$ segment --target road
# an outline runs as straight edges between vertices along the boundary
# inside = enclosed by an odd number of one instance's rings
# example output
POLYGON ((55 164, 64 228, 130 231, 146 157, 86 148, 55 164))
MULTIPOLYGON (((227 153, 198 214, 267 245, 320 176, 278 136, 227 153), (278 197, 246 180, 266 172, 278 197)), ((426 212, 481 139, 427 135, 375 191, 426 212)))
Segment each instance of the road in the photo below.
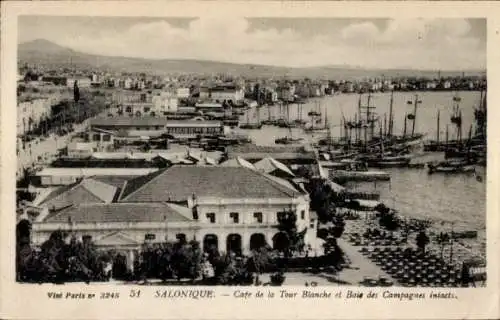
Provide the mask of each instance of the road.
MULTIPOLYGON (((44 139, 43 141, 39 138, 26 143, 26 149, 22 150, 21 148, 17 157, 17 172, 16 177, 19 179, 22 175, 23 169, 31 168, 40 163, 47 163, 54 160, 57 154, 57 150, 68 145, 72 137, 81 132, 85 131, 89 122, 89 118, 80 124, 74 126, 74 132, 71 133, 64 136, 59 136, 53 133, 49 137, 44 139)), ((100 116, 105 115, 105 112, 99 115, 100 116)))

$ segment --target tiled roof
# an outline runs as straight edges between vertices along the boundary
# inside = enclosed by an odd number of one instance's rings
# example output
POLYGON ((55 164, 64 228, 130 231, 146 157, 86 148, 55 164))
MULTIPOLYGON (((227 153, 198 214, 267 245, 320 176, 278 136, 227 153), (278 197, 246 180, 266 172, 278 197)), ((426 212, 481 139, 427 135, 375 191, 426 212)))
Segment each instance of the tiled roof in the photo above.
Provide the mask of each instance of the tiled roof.
POLYGON ((48 193, 44 192, 39 194, 35 200, 33 202, 34 205, 39 206, 45 204, 43 203, 47 203, 53 199, 55 199, 62 194, 70 190, 79 184, 79 182, 75 182, 75 183, 54 188, 48 193))
POLYGON ((276 183, 275 178, 244 167, 199 166, 173 166, 152 177, 145 179, 140 183, 134 183, 133 188, 128 186, 121 197, 121 201, 128 202, 174 202, 185 201, 194 195, 200 197, 243 198, 286 198, 295 197, 301 195, 298 191, 281 183, 276 183))
POLYGON ((240 157, 236 157, 238 158, 233 158, 226 161, 220 164, 220 166, 227 167, 237 167, 241 166, 242 167, 246 167, 250 169, 255 169, 254 165, 244 159, 240 157))
POLYGON ((111 185, 92 179, 84 179, 81 183, 82 187, 83 187, 90 192, 95 196, 102 200, 102 202, 107 203, 111 203, 114 198, 117 191, 117 188, 111 185))
POLYGON ((154 178, 159 175, 166 170, 160 170, 150 174, 142 176, 135 177, 135 178, 127 181, 124 186, 121 192, 120 198, 122 199, 126 197, 130 194, 135 191, 142 186, 146 184, 154 178))
POLYGON ((77 185, 58 194, 53 197, 49 197, 43 202, 39 205, 46 207, 51 210, 56 210, 77 204, 94 203, 104 203, 104 201, 93 193, 88 190, 80 184, 77 185))
POLYGON ((266 173, 270 173, 276 170, 279 170, 284 172, 293 177, 295 176, 290 170, 287 166, 279 162, 272 158, 268 157, 261 160, 254 164, 255 168, 259 171, 266 173))
POLYGON ((164 221, 171 222, 175 222, 190 221, 191 219, 185 215, 185 212, 180 212, 175 209, 178 208, 168 204, 160 203, 113 203, 109 204, 91 204, 74 206, 61 211, 61 212, 48 218, 43 222, 52 223, 66 223, 70 221, 74 223, 94 223, 117 222, 160 222, 164 221))
POLYGON ((108 203, 112 202, 116 195, 118 188, 112 185, 106 184, 106 183, 89 178, 67 186, 63 186, 57 189, 47 196, 39 205, 44 206, 50 209, 61 209, 73 205, 93 203, 108 203))
POLYGON ((122 188, 125 182, 129 180, 131 180, 137 177, 138 176, 93 176, 92 179, 114 186, 118 188, 122 188))

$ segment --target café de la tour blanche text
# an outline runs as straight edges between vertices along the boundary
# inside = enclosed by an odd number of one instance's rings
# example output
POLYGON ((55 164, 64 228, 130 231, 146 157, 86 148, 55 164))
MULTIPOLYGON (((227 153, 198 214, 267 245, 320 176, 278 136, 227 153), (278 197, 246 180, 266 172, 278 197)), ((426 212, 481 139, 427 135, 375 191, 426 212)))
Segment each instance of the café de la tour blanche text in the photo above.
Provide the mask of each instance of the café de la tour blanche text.
POLYGON ((428 299, 458 299, 457 295, 453 292, 448 290, 434 290, 423 292, 419 292, 394 289, 368 290, 344 289, 321 289, 317 288, 311 289, 300 289, 266 288, 252 289, 236 288, 231 291, 212 289, 178 289, 170 288, 164 289, 144 288, 124 290, 118 290, 115 292, 101 291, 93 292, 77 292, 69 291, 47 292, 47 298, 51 300, 113 300, 136 299, 146 298, 147 299, 168 299, 172 300, 181 299, 205 300, 219 298, 230 298, 242 300, 249 299, 279 299, 283 300, 306 299, 335 299, 355 301, 357 300, 384 299, 390 300, 409 301, 428 299))

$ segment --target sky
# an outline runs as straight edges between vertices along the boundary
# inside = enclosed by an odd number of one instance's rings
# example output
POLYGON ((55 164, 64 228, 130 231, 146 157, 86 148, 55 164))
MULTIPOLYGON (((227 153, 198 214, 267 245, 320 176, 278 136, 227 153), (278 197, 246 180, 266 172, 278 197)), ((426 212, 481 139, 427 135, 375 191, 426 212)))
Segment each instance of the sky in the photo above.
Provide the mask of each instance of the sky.
POLYGON ((156 59, 196 59, 238 63, 259 64, 294 67, 341 66, 381 69, 460 70, 486 70, 486 19, 355 19, 329 18, 247 18, 237 17, 211 18, 205 17, 193 18, 83 17, 21 16, 19 20, 19 43, 37 39, 45 39, 81 52, 111 56, 138 57, 156 59))

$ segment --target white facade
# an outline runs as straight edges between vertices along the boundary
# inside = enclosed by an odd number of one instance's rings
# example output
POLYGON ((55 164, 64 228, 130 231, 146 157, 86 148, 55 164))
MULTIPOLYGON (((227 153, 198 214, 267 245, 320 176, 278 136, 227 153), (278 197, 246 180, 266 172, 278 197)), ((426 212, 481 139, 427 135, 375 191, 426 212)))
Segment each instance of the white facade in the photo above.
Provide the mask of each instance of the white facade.
POLYGON ((244 92, 241 88, 236 90, 212 91, 211 93, 211 97, 213 100, 221 102, 225 100, 228 101, 234 101, 232 102, 240 101, 244 99, 244 92))
POLYGON ((177 97, 180 98, 189 98, 190 94, 190 88, 186 88, 182 87, 184 88, 177 88, 176 93, 177 97))
POLYGON ((243 255, 250 252, 252 236, 259 235, 268 245, 273 246, 273 240, 279 232, 277 228, 279 213, 291 210, 297 214, 297 226, 299 231, 309 228, 304 238, 306 245, 311 244, 315 239, 315 222, 310 220, 309 209, 309 201, 307 196, 302 197, 274 199, 232 199, 210 198, 189 199, 187 208, 183 211, 191 214, 196 207, 197 219, 181 222, 174 221, 156 222, 136 222, 132 223, 124 221, 101 223, 88 222, 84 223, 54 223, 34 222, 33 227, 33 241, 37 246, 46 241, 52 232, 58 230, 70 230, 78 237, 90 234, 98 246, 105 246, 100 239, 104 239, 110 235, 120 233, 122 237, 128 239, 128 243, 123 243, 116 244, 117 249, 139 249, 145 238, 146 234, 155 236, 153 242, 162 242, 166 240, 175 241, 178 234, 185 234, 187 241, 195 239, 203 243, 207 236, 216 237, 218 250, 225 253, 228 247, 229 237, 235 235, 241 239, 241 248, 243 255))
POLYGON ((133 83, 132 79, 128 78, 124 80, 124 88, 127 89, 131 89, 133 84, 133 83))
POLYGON ((67 87, 71 87, 71 89, 74 85, 74 82, 77 81, 77 84, 79 88, 87 88, 91 86, 92 81, 90 78, 86 77, 77 77, 73 78, 68 78, 66 83, 67 87))
POLYGON ((153 96, 152 99, 153 107, 154 111, 158 114, 162 114, 164 112, 177 112, 178 108, 178 100, 177 98, 170 95, 164 94, 166 95, 161 95, 153 96))

